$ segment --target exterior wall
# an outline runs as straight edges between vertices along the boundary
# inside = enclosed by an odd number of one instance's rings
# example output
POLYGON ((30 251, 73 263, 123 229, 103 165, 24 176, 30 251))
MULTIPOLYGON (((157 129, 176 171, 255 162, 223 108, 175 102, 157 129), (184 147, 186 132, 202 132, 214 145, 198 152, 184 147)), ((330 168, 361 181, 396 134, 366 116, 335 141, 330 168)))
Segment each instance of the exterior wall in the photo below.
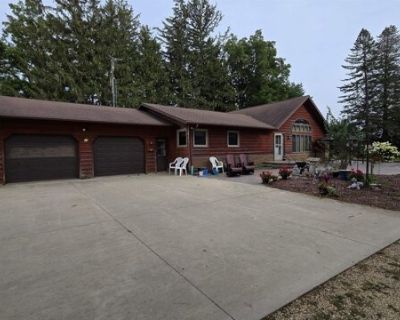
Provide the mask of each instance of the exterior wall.
POLYGON ((174 137, 173 144, 175 147, 172 158, 179 156, 183 157, 188 156, 191 160, 191 165, 197 167, 210 166, 209 159, 210 156, 215 156, 221 160, 225 160, 226 154, 238 154, 243 153, 248 154, 250 159, 255 162, 270 161, 272 156, 273 141, 270 137, 269 130, 251 129, 208 126, 210 127, 202 126, 197 129, 208 129, 208 147, 193 147, 193 130, 190 130, 190 133, 187 147, 177 147, 176 134, 174 137), (227 142, 227 132, 231 130, 239 131, 240 147, 228 147, 227 142))
POLYGON ((306 152, 300 153, 292 152, 292 132, 291 130, 293 125, 296 120, 303 119, 308 121, 311 127, 311 133, 313 142, 325 136, 325 132, 321 127, 315 116, 313 115, 313 111, 308 107, 303 105, 282 125, 280 129, 276 131, 284 134, 284 157, 288 160, 303 160, 311 156, 311 152, 306 152))
POLYGON ((165 138, 171 145, 171 134, 174 130, 170 127, 136 126, 118 125, 66 122, 46 121, 28 120, 2 119, 0 129, 0 183, 5 183, 5 166, 4 153, 5 141, 11 134, 49 134, 68 135, 75 138, 78 146, 79 168, 79 178, 88 178, 93 177, 94 172, 93 161, 93 142, 99 136, 128 136, 137 137, 143 140, 145 151, 145 169, 147 173, 156 171, 156 147, 155 142, 156 138, 165 138))

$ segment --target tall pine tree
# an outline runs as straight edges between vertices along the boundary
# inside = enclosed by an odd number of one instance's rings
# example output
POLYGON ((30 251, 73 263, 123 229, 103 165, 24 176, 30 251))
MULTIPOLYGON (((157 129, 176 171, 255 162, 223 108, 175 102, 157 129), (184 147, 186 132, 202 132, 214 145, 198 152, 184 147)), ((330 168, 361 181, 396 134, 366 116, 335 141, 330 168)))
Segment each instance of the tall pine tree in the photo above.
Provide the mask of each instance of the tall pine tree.
POLYGON ((377 52, 377 85, 378 89, 377 104, 380 113, 382 133, 381 139, 384 141, 391 141, 400 146, 400 58, 400 36, 396 26, 389 26, 379 35, 377 45, 378 49, 377 52))
POLYGON ((164 48, 163 54, 169 78, 169 89, 171 93, 171 103, 181 105, 185 105, 191 94, 192 89, 190 79, 188 67, 189 65, 189 51, 187 29, 187 12, 186 5, 184 0, 174 0, 173 14, 163 22, 163 28, 159 30, 160 34, 159 36, 164 48))
POLYGON ((141 102, 161 103, 168 104, 170 100, 168 84, 168 78, 163 59, 160 45, 151 33, 151 32, 147 26, 142 26, 139 36, 138 53, 138 59, 139 61, 137 69, 135 73, 140 82, 138 86, 137 94, 141 102))
MULTIPOLYGON (((368 30, 362 29, 355 42, 350 54, 345 60, 347 64, 342 67, 347 70, 348 78, 343 81, 347 82, 339 88, 343 94, 340 98, 340 102, 344 104, 344 108, 343 113, 348 116, 351 122, 360 127, 366 139, 365 144, 368 149, 379 125, 379 119, 375 103, 377 95, 376 84, 377 77, 376 72, 376 43, 368 30)), ((366 168, 367 182, 369 171, 369 154, 367 151, 366 156, 367 161, 366 168)))
POLYGON ((207 0, 175 0, 173 15, 166 20, 159 36, 164 43, 166 64, 170 79, 173 103, 188 107, 207 108, 215 110, 226 110, 233 102, 233 91, 230 85, 226 67, 223 60, 222 44, 219 37, 215 35, 215 31, 221 20, 222 16, 215 6, 207 0))

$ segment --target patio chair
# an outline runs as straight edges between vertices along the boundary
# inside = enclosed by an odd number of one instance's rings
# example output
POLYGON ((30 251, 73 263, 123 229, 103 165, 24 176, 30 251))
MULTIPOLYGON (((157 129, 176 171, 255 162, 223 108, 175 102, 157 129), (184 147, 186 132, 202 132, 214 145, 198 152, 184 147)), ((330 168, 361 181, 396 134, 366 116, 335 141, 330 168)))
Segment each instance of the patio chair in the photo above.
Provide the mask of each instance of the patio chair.
POLYGON ((254 162, 252 162, 248 161, 248 158, 246 154, 240 154, 240 161, 242 168, 244 174, 254 174, 255 167, 254 162))
POLYGON ((175 176, 177 172, 177 170, 180 166, 183 160, 183 158, 181 157, 177 157, 173 162, 169 163, 169 171, 168 169, 169 175, 172 168, 174 171, 175 176))
POLYGON ((231 177, 236 175, 240 175, 242 172, 242 166, 241 168, 240 164, 236 163, 233 155, 227 155, 226 158, 227 167, 227 171, 226 174, 231 177))
POLYGON ((179 172, 179 176, 182 176, 183 171, 184 172, 186 176, 187 174, 188 176, 187 171, 187 165, 189 161, 189 158, 185 157, 180 164, 180 165, 176 170, 179 172))
POLYGON ((212 167, 213 172, 214 170, 215 169, 219 174, 219 169, 223 170, 222 171, 223 174, 224 172, 224 165, 223 161, 219 161, 216 157, 213 156, 209 158, 210 163, 211 161, 212 167))

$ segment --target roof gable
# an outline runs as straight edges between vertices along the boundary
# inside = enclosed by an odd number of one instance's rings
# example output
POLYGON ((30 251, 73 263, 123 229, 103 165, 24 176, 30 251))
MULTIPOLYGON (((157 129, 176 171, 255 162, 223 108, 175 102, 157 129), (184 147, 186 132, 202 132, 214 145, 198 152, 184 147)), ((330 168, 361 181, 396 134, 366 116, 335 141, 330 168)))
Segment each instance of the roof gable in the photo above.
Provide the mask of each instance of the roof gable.
POLYGON ((139 110, 146 110, 152 113, 160 116, 167 120, 174 122, 181 125, 193 124, 210 125, 220 126, 239 127, 266 129, 273 129, 273 127, 263 122, 246 115, 220 112, 205 110, 185 108, 171 106, 167 106, 155 104, 143 103, 139 110))
POLYGON ((170 126, 170 123, 163 121, 148 114, 132 108, 125 108, 98 106, 51 101, 13 97, 0 96, 0 117, 34 119, 51 120, 72 121, 87 122, 108 123, 136 125, 170 126))
POLYGON ((281 101, 267 104, 253 107, 250 107, 236 111, 230 112, 236 114, 244 114, 252 117, 256 119, 272 126, 277 129, 279 129, 300 107, 306 104, 310 106, 315 115, 317 120, 323 129, 325 127, 325 119, 324 118, 315 104, 312 100, 310 96, 303 96, 281 101))

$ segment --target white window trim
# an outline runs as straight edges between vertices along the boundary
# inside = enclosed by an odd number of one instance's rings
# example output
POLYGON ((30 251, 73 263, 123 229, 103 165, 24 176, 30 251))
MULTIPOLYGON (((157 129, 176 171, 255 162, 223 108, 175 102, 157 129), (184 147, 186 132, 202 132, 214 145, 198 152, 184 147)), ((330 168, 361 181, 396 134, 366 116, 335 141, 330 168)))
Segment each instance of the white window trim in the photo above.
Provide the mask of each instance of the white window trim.
POLYGON ((177 146, 178 148, 187 147, 188 143, 188 138, 187 129, 183 128, 185 129, 178 129, 176 133, 176 140, 177 146), (180 132, 185 132, 186 134, 186 144, 183 145, 179 144, 179 136, 180 132))
POLYGON ((240 147, 240 132, 236 130, 228 130, 227 133, 227 146, 230 147, 236 148, 240 147), (236 145, 230 145, 229 142, 229 134, 232 133, 236 133, 237 135, 237 140, 238 144, 236 145))
POLYGON ((208 129, 194 129, 193 132, 193 147, 205 148, 208 147, 208 129), (201 131, 206 133, 206 144, 204 145, 196 145, 195 142, 195 132, 197 131, 201 131))

